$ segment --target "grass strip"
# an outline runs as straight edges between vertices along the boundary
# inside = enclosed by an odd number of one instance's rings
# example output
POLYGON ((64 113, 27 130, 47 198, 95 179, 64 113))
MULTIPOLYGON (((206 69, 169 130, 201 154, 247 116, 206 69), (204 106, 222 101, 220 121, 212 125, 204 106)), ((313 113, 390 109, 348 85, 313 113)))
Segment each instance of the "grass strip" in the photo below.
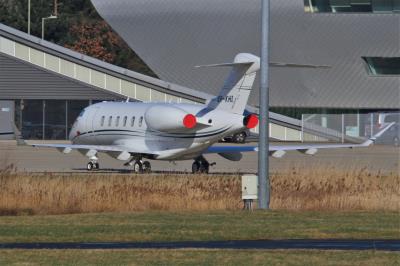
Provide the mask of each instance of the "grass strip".
POLYGON ((306 251, 302 250, 280 251, 268 251, 254 250, 248 251, 226 250, 108 250, 104 251, 94 250, 40 250, 36 251, 16 250, 8 250, 4 251, 0 251, 0 264, 3 265, 344 265, 399 265, 400 259, 400 254, 395 252, 386 252, 364 251, 357 252, 337 251, 306 251))
POLYGON ((126 241, 175 241, 226 240, 281 239, 300 239, 304 238, 319 239, 328 238, 351 239, 400 239, 400 218, 398 212, 320 212, 256 211, 252 212, 238 211, 192 212, 163 212, 151 211, 149 212, 88 214, 41 216, 6 216, 0 217, 0 242, 91 242, 126 241))

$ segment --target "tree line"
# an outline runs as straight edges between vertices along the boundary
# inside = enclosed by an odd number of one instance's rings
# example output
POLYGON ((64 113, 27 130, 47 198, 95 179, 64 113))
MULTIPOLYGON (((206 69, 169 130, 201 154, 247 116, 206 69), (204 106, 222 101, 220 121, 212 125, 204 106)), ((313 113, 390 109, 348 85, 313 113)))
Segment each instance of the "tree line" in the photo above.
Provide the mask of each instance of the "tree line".
MULTIPOLYGON (((57 19, 46 20, 45 27, 45 40, 49 41, 54 43, 98 59, 147 75, 156 76, 151 70, 129 46, 124 41, 119 35, 114 32, 111 28, 99 15, 89 0, 59 0, 57 6, 57 19)), ((28 32, 28 0, 0 0, 0 22, 6 25, 24 32, 28 32)), ((42 30, 42 18, 54 15, 54 1, 44 0, 31 0, 31 34, 40 38, 42 30)))

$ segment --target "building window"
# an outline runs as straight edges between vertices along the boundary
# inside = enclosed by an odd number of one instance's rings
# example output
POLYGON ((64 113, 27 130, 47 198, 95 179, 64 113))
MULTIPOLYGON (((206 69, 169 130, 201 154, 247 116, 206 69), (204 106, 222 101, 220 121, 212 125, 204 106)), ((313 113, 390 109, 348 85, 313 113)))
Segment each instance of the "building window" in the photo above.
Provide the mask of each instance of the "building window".
POLYGON ((329 0, 331 1, 323 0, 304 0, 305 11, 312 13, 391 13, 400 11, 400 1, 396 0, 329 0))
POLYGON ((66 135, 66 123, 67 125, 66 116, 66 101, 58 100, 45 100, 45 122, 44 120, 45 127, 45 139, 52 140, 65 139, 66 135))
POLYGON ((22 127, 21 132, 24 139, 31 139, 35 140, 40 139, 44 139, 44 131, 43 133, 44 126, 43 122, 44 118, 44 105, 42 100, 22 100, 20 105, 21 113, 22 113, 21 118, 22 119, 21 124, 22 127))
POLYGON ((363 59, 366 65, 367 70, 369 75, 377 76, 392 75, 400 75, 400 57, 363 57, 363 59))
POLYGON ((131 127, 133 127, 135 122, 135 116, 133 116, 131 120, 131 127))
POLYGON ((108 125, 108 127, 111 127, 112 123, 112 116, 109 116, 108 125))
POLYGON ((123 122, 123 127, 126 127, 127 121, 127 116, 125 116, 123 122))
POLYGON ((101 121, 101 127, 105 126, 104 125, 105 120, 105 116, 102 116, 101 121))

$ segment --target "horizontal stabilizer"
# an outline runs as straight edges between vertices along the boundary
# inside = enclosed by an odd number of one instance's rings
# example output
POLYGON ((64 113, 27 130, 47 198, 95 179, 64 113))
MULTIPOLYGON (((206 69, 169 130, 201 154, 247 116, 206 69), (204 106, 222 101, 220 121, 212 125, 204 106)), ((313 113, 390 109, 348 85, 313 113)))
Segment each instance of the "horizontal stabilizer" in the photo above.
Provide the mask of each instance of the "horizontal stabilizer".
POLYGON ((319 65, 305 64, 289 63, 275 62, 271 62, 269 65, 273 67, 280 67, 297 68, 311 68, 315 69, 319 68, 324 69, 328 69, 332 67, 328 65, 319 65))
POLYGON ((250 65, 254 63, 254 61, 250 62, 250 61, 246 62, 241 62, 225 63, 217 64, 203 65, 195 66, 195 68, 199 68, 212 67, 228 67, 244 65, 250 65))
MULTIPOLYGON (((323 69, 327 69, 332 68, 332 66, 326 65, 321 65, 305 64, 291 63, 275 62, 271 62, 269 65, 272 67, 279 67, 298 68, 306 68, 319 69, 317 68, 323 69)), ((250 61, 246 62, 228 63, 217 64, 203 65, 195 66, 195 68, 215 67, 229 67, 243 65, 250 65, 254 63, 254 61, 250 61)))

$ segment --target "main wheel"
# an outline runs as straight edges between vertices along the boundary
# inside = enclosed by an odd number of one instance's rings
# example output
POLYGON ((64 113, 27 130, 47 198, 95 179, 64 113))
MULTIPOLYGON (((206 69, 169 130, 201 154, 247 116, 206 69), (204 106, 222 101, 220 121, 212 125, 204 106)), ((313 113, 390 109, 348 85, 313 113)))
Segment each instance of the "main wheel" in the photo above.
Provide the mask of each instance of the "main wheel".
POLYGON ((236 134, 232 137, 232 141, 235 143, 245 143, 246 139, 246 134, 245 132, 241 132, 236 134))
POLYGON ((195 161, 194 163, 193 161, 192 168, 192 173, 195 174, 200 172, 200 168, 201 166, 199 162, 195 161))
POLYGON ((94 168, 98 170, 99 170, 100 166, 99 167, 99 163, 96 162, 94 165, 94 168))
POLYGON ((209 165, 201 164, 200 167, 199 172, 201 173, 208 174, 209 172, 209 165))
POLYGON ((90 161, 87 165, 87 169, 88 171, 92 171, 94 168, 95 167, 93 163, 91 162, 90 161))
POLYGON ((134 172, 137 173, 143 173, 143 166, 141 162, 140 161, 136 161, 133 166, 134 172))
POLYGON ((150 173, 151 171, 151 165, 149 161, 144 161, 143 164, 143 171, 147 173, 150 173))

